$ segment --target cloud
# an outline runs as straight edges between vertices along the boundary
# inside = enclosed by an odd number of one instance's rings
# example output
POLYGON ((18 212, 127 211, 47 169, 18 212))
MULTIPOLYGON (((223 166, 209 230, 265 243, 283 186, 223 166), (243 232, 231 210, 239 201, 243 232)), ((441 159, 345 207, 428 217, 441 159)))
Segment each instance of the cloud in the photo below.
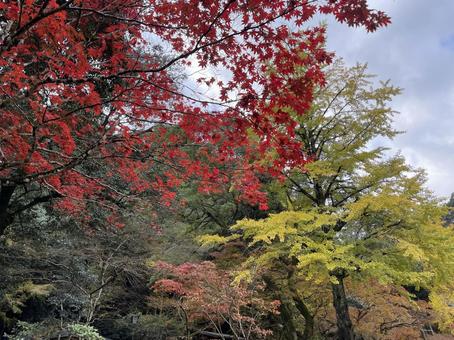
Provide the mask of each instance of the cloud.
POLYGON ((396 116, 395 125, 397 129, 407 131, 388 145, 396 152, 400 150, 413 166, 426 168, 428 175, 428 186, 438 195, 447 196, 454 191, 454 29, 452 23, 452 13, 454 13, 454 0, 438 0, 434 5, 425 0, 411 0, 385 1, 371 0, 372 7, 385 10, 392 18, 392 25, 370 34, 359 28, 349 28, 328 18, 328 49, 336 51, 337 55, 344 58, 349 65, 367 62, 371 73, 377 74, 380 79, 391 79, 392 83, 403 88, 403 94, 394 101, 393 106, 401 114, 396 116))

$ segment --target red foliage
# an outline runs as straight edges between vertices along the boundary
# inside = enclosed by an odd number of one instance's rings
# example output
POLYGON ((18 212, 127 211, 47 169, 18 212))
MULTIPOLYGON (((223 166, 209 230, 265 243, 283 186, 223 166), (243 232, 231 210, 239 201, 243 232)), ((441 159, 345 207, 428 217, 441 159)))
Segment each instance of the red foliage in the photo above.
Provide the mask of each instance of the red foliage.
POLYGON ((227 272, 216 268, 214 263, 206 261, 201 263, 186 263, 179 265, 173 265, 163 262, 157 262, 156 267, 160 273, 171 277, 162 279, 155 282, 152 287, 155 292, 174 295, 164 305, 177 307, 183 310, 187 318, 188 325, 203 321, 207 322, 214 331, 221 331, 223 325, 227 325, 232 333, 238 337, 248 339, 254 336, 264 337, 273 333, 261 326, 261 321, 269 315, 278 313, 279 301, 267 301, 258 296, 263 292, 264 286, 259 283, 248 285, 243 283, 236 285, 232 284, 232 276, 227 272))
POLYGON ((323 49, 324 29, 318 27, 292 32, 288 25, 289 21, 301 26, 317 12, 330 13, 351 25, 364 25, 369 31, 388 23, 390 19, 382 13, 369 10, 365 0, 322 0, 318 1, 268 0, 155 0, 151 1, 131 0, 116 1, 98 0, 28 0, 22 1, 2 0, 0 4, 0 178, 2 186, 31 187, 58 194, 61 207, 70 212, 82 212, 88 199, 113 210, 112 204, 150 191, 163 194, 166 205, 175 197, 172 188, 189 179, 199 179, 201 191, 215 190, 218 183, 225 183, 228 177, 243 193, 243 198, 266 209, 266 202, 253 173, 268 170, 254 164, 272 148, 277 152, 272 171, 276 172, 284 166, 303 164, 307 161, 293 137, 295 125, 288 108, 303 114, 311 103, 313 87, 324 83, 320 66, 331 61, 331 55, 323 49), (219 86, 220 96, 212 100, 203 100, 187 94, 175 78, 175 66, 192 64, 203 69, 223 70, 230 75, 228 80, 200 76, 198 82, 219 86), (151 51, 152 40, 170 51, 166 56, 161 50, 151 51), (288 81, 296 69, 300 70, 301 79, 288 81), (250 131, 255 133, 257 140, 251 146, 250 131))

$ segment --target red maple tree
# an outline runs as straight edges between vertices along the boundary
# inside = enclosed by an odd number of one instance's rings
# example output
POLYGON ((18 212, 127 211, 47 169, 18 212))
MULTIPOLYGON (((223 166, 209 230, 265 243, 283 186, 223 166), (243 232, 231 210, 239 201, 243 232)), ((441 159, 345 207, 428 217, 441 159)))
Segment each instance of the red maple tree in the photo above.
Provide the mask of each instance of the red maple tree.
POLYGON ((324 31, 322 27, 301 28, 316 12, 332 14, 340 21, 352 25, 362 25, 371 31, 389 22, 389 18, 382 12, 369 9, 366 0, 93 0, 1 0, 0 5, 0 235, 16 215, 40 203, 52 200, 67 212, 82 212, 89 201, 114 212, 118 204, 148 192, 159 193, 164 201, 170 201, 175 194, 172 188, 191 178, 199 178, 202 190, 210 190, 227 178, 254 204, 264 203, 264 195, 257 194, 259 186, 253 174, 257 170, 253 161, 269 148, 276 149, 275 167, 302 163, 306 161, 293 139, 294 122, 289 113, 289 107, 303 113, 310 105, 313 86, 324 82, 319 66, 330 61, 331 55, 323 49, 324 31), (220 97, 209 100, 188 94, 178 77, 179 70, 193 63, 197 68, 222 70, 229 75, 227 81, 217 77, 199 77, 198 81, 219 88, 220 97), (298 81, 286 79, 298 69, 304 71, 298 81), (251 149, 249 136, 252 131, 257 137, 251 149), (291 26, 300 28, 292 32, 291 26))
POLYGON ((234 283, 232 274, 216 267, 214 263, 207 261, 199 263, 185 263, 178 265, 174 265, 164 262, 157 262, 154 267, 157 272, 162 278, 155 281, 152 286, 153 294, 149 300, 150 304, 163 309, 180 309, 183 313, 183 319, 188 331, 197 331, 201 324, 219 334, 223 326, 227 326, 228 332, 233 334, 235 338, 251 339, 256 338, 265 338, 273 333, 271 330, 264 328, 261 322, 271 315, 278 314, 279 301, 262 298, 258 293, 263 293, 264 284, 260 282, 246 283, 234 283))

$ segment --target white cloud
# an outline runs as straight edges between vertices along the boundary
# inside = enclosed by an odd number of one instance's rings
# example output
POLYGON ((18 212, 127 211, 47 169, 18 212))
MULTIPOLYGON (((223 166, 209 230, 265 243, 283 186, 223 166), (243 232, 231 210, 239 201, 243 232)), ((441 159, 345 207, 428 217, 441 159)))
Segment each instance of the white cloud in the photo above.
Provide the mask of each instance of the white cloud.
POLYGON ((407 133, 397 137, 389 146, 396 151, 401 150, 403 154, 413 166, 426 168, 428 175, 428 186, 438 195, 447 196, 454 191, 454 65, 454 27, 452 23, 452 13, 454 13, 454 0, 438 0, 430 4, 427 0, 402 0, 396 1, 370 0, 372 7, 385 10, 392 18, 392 25, 373 33, 368 33, 359 28, 349 28, 328 19, 328 48, 335 51, 350 64, 367 62, 371 73, 377 74, 380 79, 391 79, 393 84, 404 88, 403 94, 395 100, 393 107, 402 113, 396 117, 395 127, 407 133))

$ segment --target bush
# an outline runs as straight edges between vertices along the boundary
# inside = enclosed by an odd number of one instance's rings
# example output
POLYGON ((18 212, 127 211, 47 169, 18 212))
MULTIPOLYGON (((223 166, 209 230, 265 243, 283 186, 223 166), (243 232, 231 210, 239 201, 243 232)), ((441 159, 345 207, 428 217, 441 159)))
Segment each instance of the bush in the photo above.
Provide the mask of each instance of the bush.
POLYGON ((101 340, 105 339, 103 337, 99 335, 98 331, 93 327, 88 325, 80 324, 72 324, 68 325, 68 327, 69 332, 70 331, 71 335, 77 336, 82 339, 85 340, 101 340))

